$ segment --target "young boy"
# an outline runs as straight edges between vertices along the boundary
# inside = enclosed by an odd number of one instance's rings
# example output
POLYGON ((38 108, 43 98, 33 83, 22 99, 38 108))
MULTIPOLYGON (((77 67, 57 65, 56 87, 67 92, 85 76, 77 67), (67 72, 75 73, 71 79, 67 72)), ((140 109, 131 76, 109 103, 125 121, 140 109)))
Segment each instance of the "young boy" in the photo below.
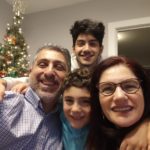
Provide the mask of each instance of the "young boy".
POLYGON ((88 133, 89 127, 88 129, 89 120, 90 122, 91 107, 90 82, 90 74, 87 69, 77 69, 68 75, 64 83, 63 90, 63 110, 60 116, 61 118, 63 128, 62 133, 64 148, 66 150, 84 150, 86 146, 86 141, 88 133))

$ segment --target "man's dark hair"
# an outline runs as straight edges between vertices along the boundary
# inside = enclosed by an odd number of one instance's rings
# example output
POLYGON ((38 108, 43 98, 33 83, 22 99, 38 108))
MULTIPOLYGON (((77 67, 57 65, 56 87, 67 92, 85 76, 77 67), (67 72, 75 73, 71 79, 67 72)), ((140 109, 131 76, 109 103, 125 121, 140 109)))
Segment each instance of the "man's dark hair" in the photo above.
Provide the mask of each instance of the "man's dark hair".
POLYGON ((73 42, 73 48, 75 45, 75 43, 80 33, 81 34, 90 34, 94 36, 99 42, 100 45, 102 45, 104 34, 105 27, 103 23, 101 22, 94 21, 90 19, 85 19, 76 21, 75 22, 72 27, 71 26, 70 32, 72 36, 73 42))

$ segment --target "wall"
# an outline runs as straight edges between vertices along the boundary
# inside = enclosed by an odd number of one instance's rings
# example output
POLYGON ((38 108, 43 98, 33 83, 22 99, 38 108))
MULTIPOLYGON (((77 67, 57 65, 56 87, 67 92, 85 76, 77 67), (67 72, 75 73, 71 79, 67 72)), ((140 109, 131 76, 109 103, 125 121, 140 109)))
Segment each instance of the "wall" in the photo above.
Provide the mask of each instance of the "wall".
POLYGON ((0 0, 0 43, 3 43, 3 38, 6 33, 7 23, 11 23, 12 19, 12 9, 8 3, 7 4, 5 0, 0 0))
MULTIPOLYGON (((148 0, 125 0, 127 1, 119 0, 112 0, 114 1, 106 0, 91 0, 93 1, 86 2, 79 4, 52 10, 35 13, 26 15, 23 24, 23 29, 24 35, 28 44, 30 45, 29 53, 31 54, 31 60, 33 56, 38 47, 40 47, 45 43, 56 43, 68 48, 71 52, 72 47, 72 43, 71 36, 69 32, 69 30, 74 21, 79 19, 88 18, 92 18, 96 20, 103 21, 106 27, 106 32, 104 40, 104 48, 103 57, 107 57, 107 27, 110 22, 125 20, 150 16, 150 1, 148 0)), ((4 26, 5 27, 7 21, 3 20, 5 21, 4 26)), ((6 13, 5 17, 9 14, 7 13, 6 13)), ((1 9, 1 4, 0 7, 1 9)))
POLYGON ((33 55, 37 48, 44 44, 45 43, 52 42, 57 43, 66 47, 71 51, 72 47, 72 42, 69 30, 74 21, 78 19, 88 18, 92 18, 96 20, 103 21, 106 26, 106 32, 104 42, 104 48, 103 57, 107 57, 107 26, 109 22, 111 22, 135 18, 150 16, 150 1, 148 0, 131 0, 133 1, 128 0, 124 1, 120 0, 113 0, 113 3, 108 0, 93 0, 89 2, 86 2, 68 7, 41 12, 33 14, 26 15, 24 27, 26 36, 29 44, 30 46, 30 53, 33 55))

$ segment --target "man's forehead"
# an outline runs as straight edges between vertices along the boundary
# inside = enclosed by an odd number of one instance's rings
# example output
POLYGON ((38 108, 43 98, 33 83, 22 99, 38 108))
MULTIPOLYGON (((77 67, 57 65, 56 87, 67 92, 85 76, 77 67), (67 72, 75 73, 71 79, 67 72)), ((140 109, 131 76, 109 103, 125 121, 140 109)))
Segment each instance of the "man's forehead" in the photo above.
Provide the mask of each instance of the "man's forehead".
POLYGON ((54 50, 50 50, 44 49, 40 51, 37 55, 36 60, 45 60, 43 59, 48 60, 59 61, 65 63, 66 65, 66 60, 64 56, 61 52, 54 50))

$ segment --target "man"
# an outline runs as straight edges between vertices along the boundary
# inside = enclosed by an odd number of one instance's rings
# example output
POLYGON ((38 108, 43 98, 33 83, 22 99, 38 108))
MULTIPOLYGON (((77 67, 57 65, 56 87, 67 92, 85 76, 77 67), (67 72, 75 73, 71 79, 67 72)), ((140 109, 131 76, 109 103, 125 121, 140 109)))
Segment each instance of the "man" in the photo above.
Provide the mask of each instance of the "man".
POLYGON ((24 95, 18 94, 10 91, 6 91, 4 99, 0 103, 0 149, 7 149, 16 150, 20 149, 33 150, 48 150, 46 149, 54 150, 58 150, 62 149, 61 134, 61 127, 57 105, 57 102, 59 98, 62 84, 66 75, 70 70, 70 57, 69 52, 65 49, 61 48, 57 46, 49 45, 51 46, 45 46, 39 49, 36 55, 32 65, 31 70, 29 77, 29 86, 30 86, 24 95))
POLYGON ((91 70, 93 70, 94 66, 98 64, 96 63, 99 63, 101 59, 101 55, 103 50, 103 45, 102 45, 104 34, 105 27, 104 26, 102 22, 99 22, 88 19, 82 19, 84 20, 75 21, 75 22, 72 27, 71 26, 70 32, 72 36, 73 44, 73 50, 74 54, 72 57, 72 70, 75 68, 79 68, 86 67, 91 70))

